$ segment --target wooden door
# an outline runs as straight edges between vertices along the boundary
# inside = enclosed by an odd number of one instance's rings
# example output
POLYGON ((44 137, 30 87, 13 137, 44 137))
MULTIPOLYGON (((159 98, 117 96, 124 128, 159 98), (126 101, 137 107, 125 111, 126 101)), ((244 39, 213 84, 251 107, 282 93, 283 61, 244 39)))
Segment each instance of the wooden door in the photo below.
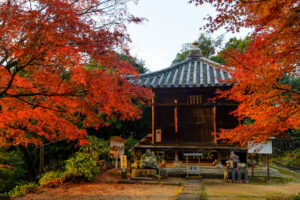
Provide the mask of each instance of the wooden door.
POLYGON ((212 133, 214 129, 214 122, 213 107, 193 106, 184 106, 179 108, 179 130, 180 134, 179 137, 179 142, 182 144, 209 144, 213 143, 213 141, 214 137, 213 137, 212 133))

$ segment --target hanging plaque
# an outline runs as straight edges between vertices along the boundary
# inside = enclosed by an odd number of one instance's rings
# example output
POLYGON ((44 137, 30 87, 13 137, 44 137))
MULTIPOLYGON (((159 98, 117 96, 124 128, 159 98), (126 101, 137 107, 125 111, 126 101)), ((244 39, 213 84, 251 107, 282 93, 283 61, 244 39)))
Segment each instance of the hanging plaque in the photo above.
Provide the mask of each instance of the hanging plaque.
POLYGON ((156 132, 156 141, 157 143, 161 143, 161 133, 162 133, 161 129, 157 129, 156 132))
POLYGON ((251 143, 253 142, 248 142, 248 153, 265 154, 272 154, 272 141, 268 141, 267 143, 255 144, 251 143))
POLYGON ((121 162, 121 168, 123 169, 127 169, 127 156, 126 155, 122 155, 120 158, 121 162))

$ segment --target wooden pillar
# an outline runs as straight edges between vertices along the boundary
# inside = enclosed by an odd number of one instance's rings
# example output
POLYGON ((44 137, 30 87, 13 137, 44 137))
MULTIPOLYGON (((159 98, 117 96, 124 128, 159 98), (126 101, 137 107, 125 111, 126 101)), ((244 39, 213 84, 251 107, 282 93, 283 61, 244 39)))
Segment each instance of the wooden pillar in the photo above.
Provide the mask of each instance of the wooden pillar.
POLYGON ((221 163, 221 152, 219 151, 217 151, 217 162, 220 163, 221 163))
POLYGON ((252 173, 252 182, 254 178, 254 168, 253 155, 251 155, 251 159, 252 173))
POLYGON ((263 167, 266 167, 267 165, 267 155, 266 154, 262 154, 262 161, 263 167))
POLYGON ((152 99, 152 143, 154 146, 155 142, 155 138, 156 140, 155 135, 155 123, 154 125, 155 119, 155 109, 154 105, 155 101, 154 100, 154 96, 152 99))
POLYGON ((265 155, 267 156, 267 176, 268 180, 270 180, 270 176, 269 165, 269 154, 265 155))
POLYGON ((215 104, 213 108, 213 112, 214 126, 214 143, 217 144, 216 131, 217 131, 216 122, 216 106, 215 104))
POLYGON ((178 134, 178 102, 176 98, 174 101, 175 105, 174 112, 174 129, 175 129, 174 131, 176 135, 175 138, 176 136, 176 142, 178 145, 179 139, 177 132, 178 134))
POLYGON ((116 157, 115 160, 115 167, 117 170, 118 166, 118 157, 116 157))
POLYGON ((178 107, 178 102, 176 98, 174 102, 175 103, 174 114, 174 118, 175 132, 176 134, 178 131, 178 109, 177 105, 178 107))
POLYGON ((136 150, 134 150, 134 162, 137 162, 138 159, 136 150))
POLYGON ((175 160, 177 163, 178 159, 178 151, 176 151, 175 154, 175 160))

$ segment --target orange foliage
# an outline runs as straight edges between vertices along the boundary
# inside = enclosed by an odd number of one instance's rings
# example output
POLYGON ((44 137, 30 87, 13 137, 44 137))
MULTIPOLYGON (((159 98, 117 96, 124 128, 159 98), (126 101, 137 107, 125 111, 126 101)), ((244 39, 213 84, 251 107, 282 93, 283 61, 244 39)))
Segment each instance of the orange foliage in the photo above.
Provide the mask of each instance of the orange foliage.
POLYGON ((16 168, 15 167, 5 164, 0 164, 0 168, 12 169, 16 168))
POLYGON ((291 85, 281 80, 286 75, 294 77, 299 77, 299 41, 300 25, 299 14, 300 10, 299 5, 299 1, 295 0, 192 0, 197 5, 205 3, 210 3, 215 7, 218 12, 216 18, 208 17, 209 22, 205 27, 212 32, 224 26, 228 31, 237 32, 242 27, 252 28, 255 30, 250 34, 253 42, 246 51, 241 53, 234 50, 229 50, 223 53, 227 63, 225 67, 234 76, 229 82, 234 83, 234 85, 230 90, 221 92, 220 96, 239 103, 238 109, 232 113, 241 120, 249 118, 255 121, 251 125, 242 124, 231 130, 221 130, 218 136, 222 139, 228 139, 233 143, 240 143, 243 147, 252 139, 255 143, 265 141, 273 136, 283 136, 288 129, 298 129, 300 124, 299 95, 299 88, 293 90, 291 85))
POLYGON ((129 83, 123 77, 129 74, 137 75, 134 66, 125 61, 120 60, 119 56, 115 53, 115 49, 126 52, 126 44, 129 40, 124 23, 130 22, 137 23, 142 20, 134 17, 126 11, 126 0, 113 1, 91 0, 5 0, 0 2, 0 134, 0 145, 26 145, 30 144, 39 145, 45 141, 54 141, 64 139, 69 141, 78 139, 81 144, 85 142, 86 134, 84 127, 98 127, 106 125, 105 120, 113 117, 121 120, 138 118, 141 112, 139 108, 132 102, 133 99, 146 100, 152 96, 150 91, 137 86, 133 86, 129 83), (93 67, 85 67, 92 60, 98 65, 93 67))

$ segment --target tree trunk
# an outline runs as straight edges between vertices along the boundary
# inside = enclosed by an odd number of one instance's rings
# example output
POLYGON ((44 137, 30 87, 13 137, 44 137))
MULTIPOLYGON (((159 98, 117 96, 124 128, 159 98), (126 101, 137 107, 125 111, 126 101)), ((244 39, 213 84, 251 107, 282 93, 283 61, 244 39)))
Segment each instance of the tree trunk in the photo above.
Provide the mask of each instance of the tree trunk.
POLYGON ((20 150, 23 154, 24 157, 23 157, 27 167, 30 177, 30 181, 35 181, 37 174, 34 164, 34 162, 31 154, 28 150, 28 149, 23 146, 20 145, 18 146, 20 150))

